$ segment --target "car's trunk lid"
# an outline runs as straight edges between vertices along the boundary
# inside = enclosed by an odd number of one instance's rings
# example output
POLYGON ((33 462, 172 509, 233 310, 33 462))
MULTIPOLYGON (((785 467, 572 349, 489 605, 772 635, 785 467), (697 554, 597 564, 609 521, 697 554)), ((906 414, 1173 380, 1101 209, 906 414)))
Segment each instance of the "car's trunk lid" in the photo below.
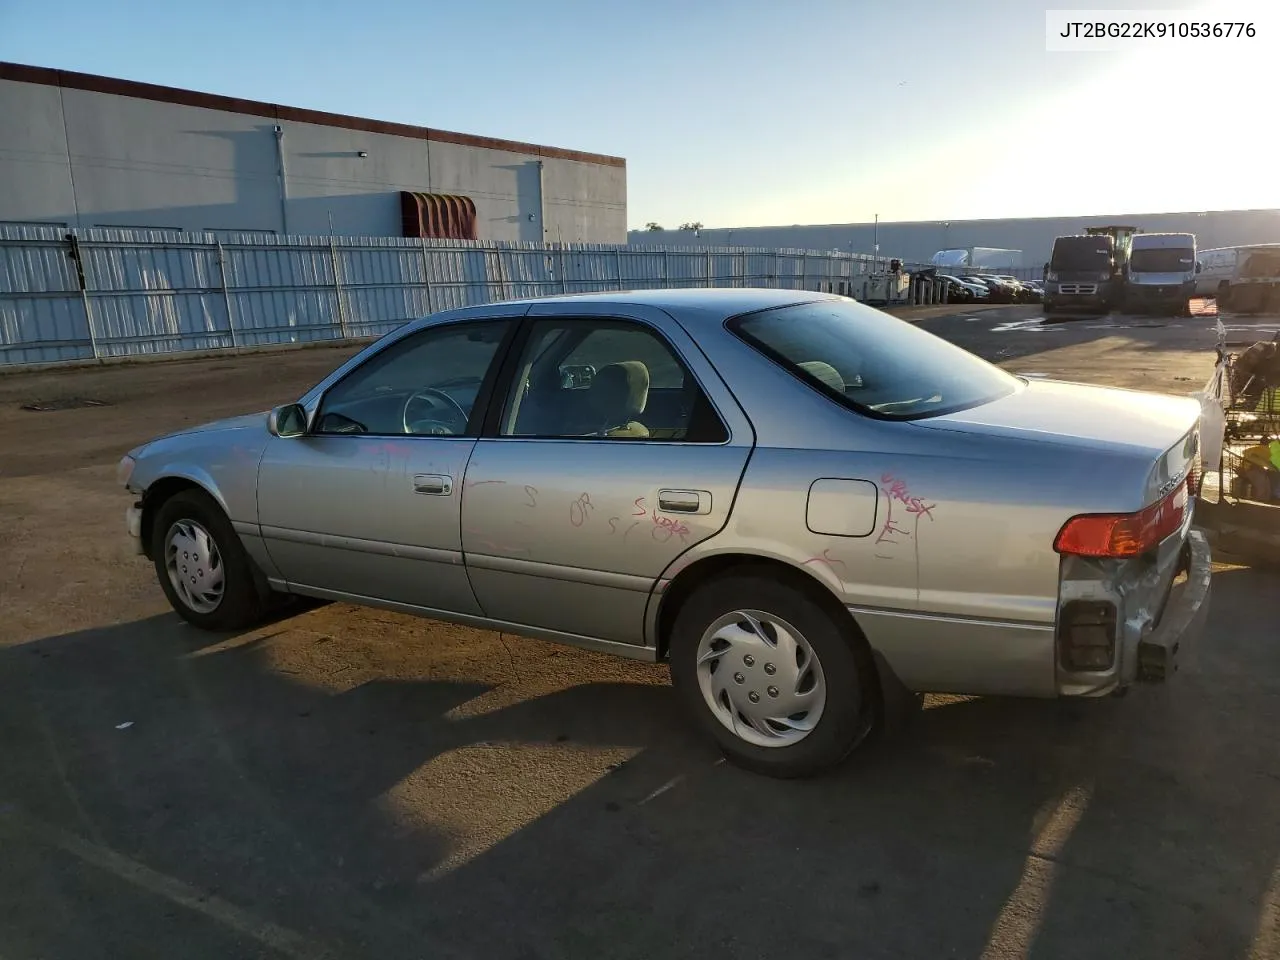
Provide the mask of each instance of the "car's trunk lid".
POLYGON ((1201 407, 1195 399, 1092 385, 1036 379, 1006 397, 967 410, 914 422, 931 429, 1045 442, 1079 448, 1082 452, 1099 451, 1140 457, 1152 465, 1146 502, 1158 499, 1195 468, 1201 407))

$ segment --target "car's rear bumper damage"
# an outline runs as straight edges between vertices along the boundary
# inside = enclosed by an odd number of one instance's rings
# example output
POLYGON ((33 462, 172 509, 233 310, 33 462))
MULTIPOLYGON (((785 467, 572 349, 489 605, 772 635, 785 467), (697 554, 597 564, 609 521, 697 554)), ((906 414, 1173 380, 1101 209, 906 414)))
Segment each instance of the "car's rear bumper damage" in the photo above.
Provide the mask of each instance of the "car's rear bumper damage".
POLYGON ((1186 579, 1172 586, 1168 600, 1157 622, 1138 642, 1138 679, 1142 681, 1163 681, 1170 678, 1198 641, 1208 614, 1212 580, 1210 547, 1203 533, 1192 530, 1183 549, 1179 571, 1186 574, 1186 579))
POLYGON ((1189 530, 1185 539, 1168 545, 1146 566, 1136 566, 1134 561, 1089 564, 1096 576, 1080 576, 1089 568, 1073 570, 1073 577, 1065 581, 1057 638, 1059 695, 1073 696, 1103 696, 1138 682, 1160 682, 1171 678, 1199 638, 1208 611, 1211 588, 1211 551, 1202 531, 1189 530))

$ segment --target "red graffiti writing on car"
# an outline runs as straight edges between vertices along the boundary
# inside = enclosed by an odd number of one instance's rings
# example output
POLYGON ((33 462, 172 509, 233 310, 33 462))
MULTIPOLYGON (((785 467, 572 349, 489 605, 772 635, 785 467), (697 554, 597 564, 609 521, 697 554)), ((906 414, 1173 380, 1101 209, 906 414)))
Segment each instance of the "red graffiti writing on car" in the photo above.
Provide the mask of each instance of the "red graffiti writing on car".
POLYGON ((912 496, 906 482, 886 472, 881 478, 881 487, 891 503, 896 500, 904 505, 908 513, 918 516, 927 516, 931 521, 933 518, 932 511, 937 504, 927 503, 919 497, 912 496))
POLYGON ((652 537, 660 542, 665 542, 673 536, 679 536, 683 542, 689 533, 689 528, 680 520, 668 517, 660 516, 655 511, 650 514, 654 525, 652 537))

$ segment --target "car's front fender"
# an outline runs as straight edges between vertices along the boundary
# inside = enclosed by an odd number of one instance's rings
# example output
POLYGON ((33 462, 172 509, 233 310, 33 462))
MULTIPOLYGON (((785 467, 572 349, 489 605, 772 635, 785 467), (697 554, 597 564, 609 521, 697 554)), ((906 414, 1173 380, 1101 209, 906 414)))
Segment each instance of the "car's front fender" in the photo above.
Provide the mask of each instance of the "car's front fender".
POLYGON ((265 429, 258 427, 239 427, 222 430, 209 430, 171 436, 153 442, 140 449, 128 487, 144 496, 162 480, 183 480, 198 486, 215 500, 233 523, 256 525, 258 521, 256 490, 257 471, 268 437, 265 429))

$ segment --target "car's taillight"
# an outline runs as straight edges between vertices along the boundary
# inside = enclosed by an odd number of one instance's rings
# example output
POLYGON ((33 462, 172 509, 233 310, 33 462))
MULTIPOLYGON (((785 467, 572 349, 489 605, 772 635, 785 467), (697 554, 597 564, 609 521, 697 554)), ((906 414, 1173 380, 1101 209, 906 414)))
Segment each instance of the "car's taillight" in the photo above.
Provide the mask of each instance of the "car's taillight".
POLYGON ((1123 558, 1141 555, 1154 547, 1180 528, 1185 517, 1188 501, 1188 481, 1184 480, 1161 500, 1136 513, 1083 515, 1067 520, 1055 539, 1054 550, 1062 554, 1104 558, 1123 558))
POLYGON ((1188 491, 1190 495, 1195 496, 1199 494, 1204 472, 1201 454, 1198 450, 1193 459, 1188 472, 1187 481, 1188 491))

